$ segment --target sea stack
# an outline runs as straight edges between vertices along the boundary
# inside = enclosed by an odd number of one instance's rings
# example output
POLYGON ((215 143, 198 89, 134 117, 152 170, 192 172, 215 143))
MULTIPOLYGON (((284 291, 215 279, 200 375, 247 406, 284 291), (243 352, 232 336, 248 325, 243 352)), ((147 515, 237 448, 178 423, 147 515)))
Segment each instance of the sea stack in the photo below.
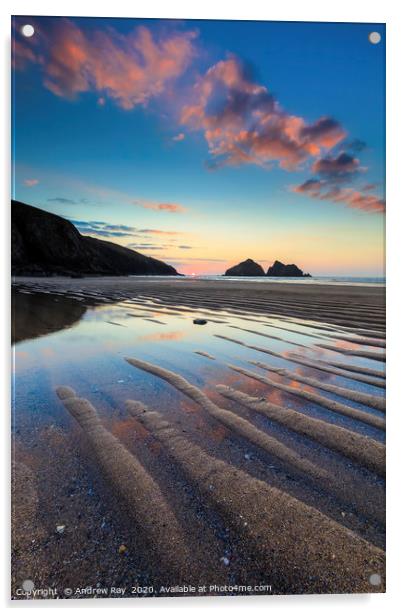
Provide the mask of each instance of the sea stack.
POLYGON ((246 259, 246 260, 230 268, 225 272, 225 276, 265 276, 264 271, 262 267, 257 263, 251 259, 246 259))
POLYGON ((273 265, 269 267, 266 275, 273 277, 311 277, 311 274, 304 274, 302 270, 298 266, 294 264, 284 264, 280 261, 276 260, 273 265))

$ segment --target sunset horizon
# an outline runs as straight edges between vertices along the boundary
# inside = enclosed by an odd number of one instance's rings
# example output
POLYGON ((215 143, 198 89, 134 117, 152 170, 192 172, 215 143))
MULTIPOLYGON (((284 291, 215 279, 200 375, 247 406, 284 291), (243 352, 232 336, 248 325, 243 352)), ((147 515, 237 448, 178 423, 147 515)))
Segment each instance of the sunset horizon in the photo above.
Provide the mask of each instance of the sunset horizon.
MULTIPOLYGON (((384 277, 384 104, 382 91, 384 46, 368 43, 371 24, 344 24, 188 21, 133 19, 29 17, 35 29, 34 37, 23 37, 21 27, 28 19, 20 16, 13 20, 13 45, 14 139, 13 198, 69 219, 82 234, 108 240, 169 263, 183 274, 221 274, 229 267, 249 257, 266 268, 276 260, 296 264, 314 275, 384 277), (284 38, 290 42, 284 49, 279 42, 284 38)), ((384 26, 376 24, 376 29, 385 37, 384 26)))

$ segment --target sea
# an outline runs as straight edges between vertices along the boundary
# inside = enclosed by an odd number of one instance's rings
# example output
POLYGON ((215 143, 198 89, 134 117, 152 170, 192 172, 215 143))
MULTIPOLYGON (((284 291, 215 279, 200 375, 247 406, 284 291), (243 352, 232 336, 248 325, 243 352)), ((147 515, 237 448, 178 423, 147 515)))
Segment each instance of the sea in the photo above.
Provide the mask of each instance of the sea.
MULTIPOLYGON (((336 276, 337 275, 327 276, 295 277, 267 277, 261 276, 251 277, 242 277, 218 275, 181 275, 179 276, 169 276, 169 278, 220 281, 224 280, 233 281, 267 283, 309 284, 314 284, 352 286, 368 286, 385 287, 386 277, 368 277, 336 276)), ((135 278, 140 278, 143 276, 135 276, 135 278)), ((154 276, 151 278, 157 278, 160 276, 154 276)), ((149 278, 149 276, 144 276, 144 278, 149 278)), ((164 275, 162 278, 166 278, 164 275)))

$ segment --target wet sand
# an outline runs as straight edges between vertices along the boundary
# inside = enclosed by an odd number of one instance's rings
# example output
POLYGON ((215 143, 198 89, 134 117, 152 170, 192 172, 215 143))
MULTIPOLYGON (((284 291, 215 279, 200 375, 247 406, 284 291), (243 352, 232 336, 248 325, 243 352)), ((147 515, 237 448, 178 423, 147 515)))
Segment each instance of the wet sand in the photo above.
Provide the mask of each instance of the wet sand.
POLYGON ((385 450, 384 441, 385 419, 385 309, 383 288, 269 282, 151 278, 74 278, 16 279, 15 283, 16 394, 13 487, 13 597, 24 578, 61 589, 81 585, 144 585, 149 595, 164 596, 160 585, 206 584, 208 589, 191 594, 271 594, 381 592, 385 591, 385 450), (75 489, 66 489, 74 476, 75 489), (66 529, 55 531, 61 521, 66 529), (26 521, 34 518, 35 528, 26 521))
POLYGON ((126 297, 150 297, 172 306, 183 305, 221 310, 231 308, 236 312, 259 313, 265 315, 278 315, 291 316, 344 325, 349 330, 360 330, 365 329, 383 332, 385 328, 385 291, 382 287, 299 284, 295 283, 235 281, 209 281, 184 278, 125 278, 115 277, 74 279, 53 277, 37 279, 19 277, 15 279, 17 284, 46 290, 50 292, 59 291, 85 295, 89 294, 109 299, 116 299, 126 297))

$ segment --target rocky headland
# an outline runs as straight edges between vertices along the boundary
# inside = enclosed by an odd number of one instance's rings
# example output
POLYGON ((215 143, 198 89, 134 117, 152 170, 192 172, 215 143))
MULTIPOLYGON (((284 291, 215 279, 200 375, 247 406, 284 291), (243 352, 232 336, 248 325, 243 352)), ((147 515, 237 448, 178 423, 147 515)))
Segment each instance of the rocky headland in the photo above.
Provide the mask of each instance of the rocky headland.
POLYGON ((131 275, 177 275, 175 268, 161 261, 108 241, 82 235, 71 222, 59 216, 17 201, 12 201, 12 276, 38 276, 61 275, 74 277, 88 275, 118 276, 131 275))

